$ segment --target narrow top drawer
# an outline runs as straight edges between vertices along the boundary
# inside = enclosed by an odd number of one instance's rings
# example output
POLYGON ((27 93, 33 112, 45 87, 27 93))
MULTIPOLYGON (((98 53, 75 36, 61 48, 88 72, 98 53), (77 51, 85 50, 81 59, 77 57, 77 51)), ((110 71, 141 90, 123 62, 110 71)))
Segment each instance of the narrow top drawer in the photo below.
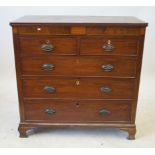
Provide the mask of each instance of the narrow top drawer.
POLYGON ((14 26, 13 28, 13 32, 20 35, 115 35, 113 36, 119 35, 136 36, 140 35, 144 35, 145 31, 145 28, 137 27, 133 27, 107 26, 97 26, 81 25, 77 26, 69 25, 64 26, 63 24, 62 26, 60 25, 55 26, 49 25, 28 25, 24 26, 14 26))
POLYGON ((30 26, 23 26, 17 27, 18 32, 19 34, 30 35, 28 34, 32 35, 30 34, 34 35, 32 34, 39 35, 44 34, 49 35, 47 34, 51 35, 53 34, 53 35, 57 34, 58 35, 65 35, 70 34, 70 27, 68 26, 46 26, 40 25, 32 26, 28 25, 30 26))

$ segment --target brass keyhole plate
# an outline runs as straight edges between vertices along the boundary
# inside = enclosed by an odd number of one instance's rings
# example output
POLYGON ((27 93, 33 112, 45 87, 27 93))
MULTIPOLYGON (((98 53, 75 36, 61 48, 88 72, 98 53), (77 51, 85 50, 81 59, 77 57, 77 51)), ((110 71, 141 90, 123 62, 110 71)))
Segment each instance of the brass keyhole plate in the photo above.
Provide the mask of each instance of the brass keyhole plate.
POLYGON ((77 86, 80 85, 80 81, 78 80, 76 80, 76 84, 77 86))

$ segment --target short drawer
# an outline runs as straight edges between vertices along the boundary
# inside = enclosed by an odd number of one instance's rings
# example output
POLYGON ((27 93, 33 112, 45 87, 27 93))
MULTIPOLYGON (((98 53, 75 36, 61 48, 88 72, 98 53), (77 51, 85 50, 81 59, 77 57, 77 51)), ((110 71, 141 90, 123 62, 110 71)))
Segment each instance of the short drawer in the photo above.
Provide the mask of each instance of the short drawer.
POLYGON ((48 79, 40 79, 42 80, 31 79, 23 80, 23 93, 24 97, 29 98, 85 98, 90 99, 88 98, 107 99, 127 99, 134 98, 135 86, 134 88, 135 80, 133 79, 119 79, 99 78, 52 78, 48 79))
MULTIPOLYGON (((31 25, 27 26, 22 26, 18 27, 18 31, 17 29, 18 34, 23 35, 83 35, 87 33, 86 29, 87 29, 85 26, 69 26, 71 25, 65 26, 58 25, 56 26, 52 25, 48 26, 43 25, 39 26, 40 25, 33 26, 35 25, 31 25)), ((89 34, 89 30, 88 30, 88 34, 89 34)))
POLYGON ((26 121, 45 122, 54 122, 58 123, 65 122, 75 122, 73 123, 82 122, 89 122, 94 123, 101 122, 112 122, 129 123, 131 120, 131 101, 123 100, 125 101, 103 101, 99 100, 83 101, 62 100, 61 100, 27 100, 24 105, 25 107, 25 119, 26 121))
POLYGON ((76 53, 77 47, 76 43, 76 39, 71 37, 50 37, 46 36, 48 37, 21 37, 19 38, 21 54, 24 55, 36 55, 34 56, 43 55, 75 55, 76 53))
POLYGON ((66 35, 70 34, 70 26, 52 26, 36 25, 37 26, 31 25, 27 25, 29 26, 22 26, 18 27, 18 33, 22 35, 66 35))
POLYGON ((23 58, 21 62, 21 65, 22 75, 42 75, 55 76, 53 75, 60 76, 115 76, 134 77, 136 72, 136 59, 123 57, 116 57, 112 58, 106 57, 84 57, 80 56, 82 57, 60 57, 42 58, 36 57, 38 58, 23 58))
POLYGON ((128 55, 126 56, 130 55, 133 56, 137 55, 138 47, 138 39, 136 38, 117 38, 95 37, 90 37, 88 38, 82 38, 80 44, 80 54, 83 55, 128 55))

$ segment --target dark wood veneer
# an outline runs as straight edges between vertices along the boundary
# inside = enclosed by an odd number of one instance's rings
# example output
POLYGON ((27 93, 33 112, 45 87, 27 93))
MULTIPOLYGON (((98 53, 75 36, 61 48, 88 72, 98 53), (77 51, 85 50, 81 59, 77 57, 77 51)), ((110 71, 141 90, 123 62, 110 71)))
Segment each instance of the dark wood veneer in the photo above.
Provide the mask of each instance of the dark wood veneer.
POLYGON ((146 23, 134 17, 95 17, 61 16, 27 16, 11 23, 13 33, 15 57, 17 81, 20 115, 20 122, 19 127, 20 137, 26 137, 29 129, 49 127, 107 127, 118 128, 129 133, 129 139, 134 139, 136 131, 135 119, 140 79, 140 75, 142 60, 146 23))

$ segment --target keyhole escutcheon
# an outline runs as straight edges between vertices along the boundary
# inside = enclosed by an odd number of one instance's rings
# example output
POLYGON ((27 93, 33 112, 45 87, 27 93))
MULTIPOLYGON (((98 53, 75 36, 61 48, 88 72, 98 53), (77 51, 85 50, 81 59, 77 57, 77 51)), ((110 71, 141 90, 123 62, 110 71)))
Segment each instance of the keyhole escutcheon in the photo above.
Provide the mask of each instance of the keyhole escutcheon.
POLYGON ((76 80, 76 84, 77 86, 80 85, 80 81, 78 80, 76 80))

